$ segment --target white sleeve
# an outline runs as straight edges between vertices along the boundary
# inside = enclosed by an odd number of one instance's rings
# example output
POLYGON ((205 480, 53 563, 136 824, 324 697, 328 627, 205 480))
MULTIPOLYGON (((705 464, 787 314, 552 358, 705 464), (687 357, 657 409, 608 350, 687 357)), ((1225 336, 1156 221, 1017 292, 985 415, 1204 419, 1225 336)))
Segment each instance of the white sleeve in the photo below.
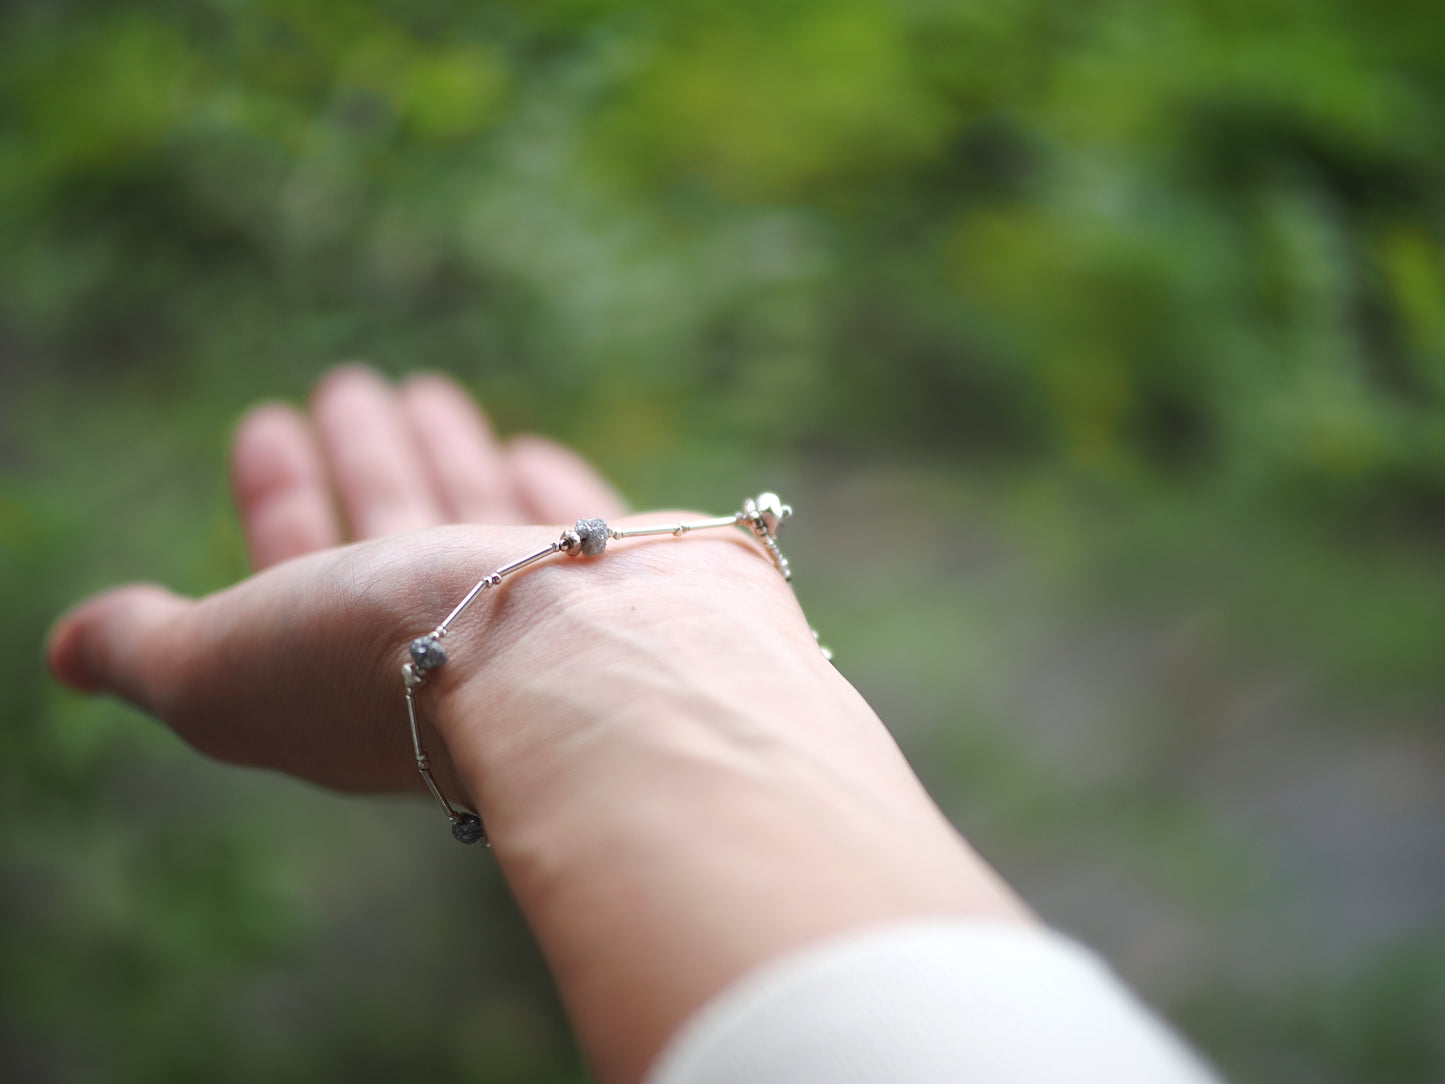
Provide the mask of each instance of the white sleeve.
POLYGON ((697 1011, 670 1040, 648 1075, 647 1084, 876 1084, 1217 1084, 1217 1078, 1088 950, 1053 931, 1010 924, 931 919, 869 928, 804 948, 749 973, 697 1011))

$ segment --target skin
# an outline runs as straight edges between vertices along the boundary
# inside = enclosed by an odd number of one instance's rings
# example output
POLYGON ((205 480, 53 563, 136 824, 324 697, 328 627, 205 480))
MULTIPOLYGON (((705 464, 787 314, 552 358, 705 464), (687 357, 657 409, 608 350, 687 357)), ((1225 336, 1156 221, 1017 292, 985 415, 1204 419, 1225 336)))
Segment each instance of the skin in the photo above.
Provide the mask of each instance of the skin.
MULTIPOLYGON (((750 969, 811 941, 879 921, 931 914, 1032 923, 1027 909, 937 811, 875 713, 818 651, 792 593, 753 541, 740 531, 612 543, 600 559, 556 557, 510 579, 481 599, 446 640, 451 660, 421 693, 434 769, 446 792, 483 814, 498 862, 546 956, 594 1073, 603 1083, 639 1081, 665 1041, 693 1010, 750 969)), ((56 678, 79 691, 117 695, 155 715, 203 753, 233 763, 274 768, 339 790, 381 792, 419 788, 402 713, 400 668, 409 640, 429 630, 485 572, 547 543, 579 516, 601 515, 613 524, 675 521, 691 511, 629 516, 619 496, 575 453, 535 436, 499 441, 469 396, 441 376, 419 375, 394 388, 371 370, 350 365, 324 378, 305 412, 275 402, 251 409, 234 435, 231 483, 255 573, 237 585, 196 601, 148 584, 119 587, 80 604, 55 625, 47 655, 56 678)))

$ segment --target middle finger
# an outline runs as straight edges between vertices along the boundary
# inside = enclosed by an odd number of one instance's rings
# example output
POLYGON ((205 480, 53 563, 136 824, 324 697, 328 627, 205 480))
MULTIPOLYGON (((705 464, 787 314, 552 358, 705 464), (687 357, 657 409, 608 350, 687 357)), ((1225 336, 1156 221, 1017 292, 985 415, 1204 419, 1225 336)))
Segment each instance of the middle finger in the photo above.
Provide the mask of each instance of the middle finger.
POLYGON ((362 366, 347 366, 333 371, 318 385, 311 404, 323 446, 353 537, 364 539, 445 523, 443 511, 392 387, 375 372, 362 366))

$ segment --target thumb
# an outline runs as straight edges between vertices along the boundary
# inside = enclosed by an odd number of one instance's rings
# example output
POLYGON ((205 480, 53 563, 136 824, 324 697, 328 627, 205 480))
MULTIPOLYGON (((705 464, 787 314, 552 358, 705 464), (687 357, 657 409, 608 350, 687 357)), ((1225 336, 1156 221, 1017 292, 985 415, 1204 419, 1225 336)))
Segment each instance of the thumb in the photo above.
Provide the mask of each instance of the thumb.
POLYGON ((111 692, 146 710, 154 712, 158 686, 170 669, 166 647, 180 619, 196 604, 155 585, 130 585, 105 592, 78 605, 59 620, 48 638, 47 657, 51 672, 63 683, 81 692, 111 692))

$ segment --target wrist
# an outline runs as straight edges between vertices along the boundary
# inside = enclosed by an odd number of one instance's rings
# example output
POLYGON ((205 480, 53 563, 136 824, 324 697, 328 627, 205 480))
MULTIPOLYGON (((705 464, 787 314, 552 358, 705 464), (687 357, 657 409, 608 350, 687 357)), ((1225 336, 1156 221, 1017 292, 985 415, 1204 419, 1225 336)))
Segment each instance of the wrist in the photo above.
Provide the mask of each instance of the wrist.
MULTIPOLYGON (((426 710, 495 837, 514 814, 531 819, 552 799, 547 779, 572 771, 575 756, 657 740, 668 721, 736 730, 752 713, 796 709, 811 701, 852 698, 854 710, 866 708, 823 656, 791 591, 769 560, 741 531, 686 539, 656 538, 613 542, 602 558, 553 558, 505 582, 450 632, 446 644, 450 660, 426 691, 426 710)), ((466 559, 462 579, 475 576, 495 551, 495 540, 487 538, 485 553, 466 559)))
POLYGON ((438 724, 491 834, 497 858, 548 959, 595 1069, 603 1079, 635 1077, 682 1016, 752 966, 808 940, 869 922, 935 912, 1024 919, 1026 912, 938 813, 872 710, 822 656, 788 587, 769 562, 739 537, 657 540, 610 549, 603 560, 547 562, 496 596, 485 620, 457 652, 474 660, 455 672, 437 707, 438 724))

